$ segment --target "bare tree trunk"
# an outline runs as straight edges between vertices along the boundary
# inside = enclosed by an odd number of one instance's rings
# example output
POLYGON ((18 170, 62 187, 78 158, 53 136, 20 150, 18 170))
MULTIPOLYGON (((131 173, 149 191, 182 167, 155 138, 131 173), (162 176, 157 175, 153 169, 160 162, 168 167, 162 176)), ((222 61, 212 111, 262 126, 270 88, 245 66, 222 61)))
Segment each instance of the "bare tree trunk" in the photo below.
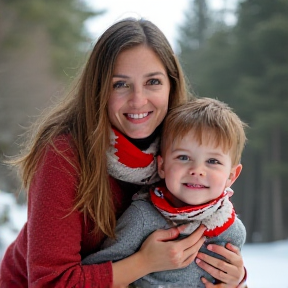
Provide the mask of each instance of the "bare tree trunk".
POLYGON ((247 242, 251 242, 253 239, 253 233, 257 228, 257 214, 259 210, 258 206, 259 188, 257 190, 256 183, 257 178, 256 173, 257 169, 251 164, 258 161, 252 161, 248 162, 248 159, 253 159, 253 154, 252 156, 250 152, 246 157, 247 161, 243 161, 243 178, 240 179, 240 181, 244 181, 243 186, 243 191, 239 191, 242 195, 242 212, 240 217, 245 225, 247 233, 247 242))
POLYGON ((261 152, 261 155, 266 155, 266 157, 261 157, 262 163, 260 163, 259 168, 261 171, 260 195, 258 201, 260 216, 260 221, 259 225, 260 231, 260 235, 254 233, 254 240, 257 241, 262 242, 266 242, 271 241, 270 237, 272 232, 269 228, 270 228, 271 218, 270 192, 269 184, 270 182, 267 178, 266 171, 265 171, 269 161, 267 155, 269 155, 269 151, 266 146, 266 150, 264 147, 262 154, 261 152))
MULTIPOLYGON (((41 26, 33 28, 30 33, 26 38, 26 42, 16 49, 10 51, 2 50, 0 56, 1 75, 0 80, 0 160, 1 163, 3 155, 14 155, 19 152, 18 137, 26 130, 22 127, 28 127, 40 113, 43 108, 51 104, 50 99, 57 94, 61 84, 51 73, 51 59, 50 54, 51 44, 45 30, 41 26)), ((14 170, 12 171, 0 163, 0 185, 0 189, 18 194, 20 184, 14 170)))
MULTIPOLYGON (((271 179, 272 183, 272 206, 273 236, 274 240, 278 240, 283 239, 284 230, 283 221, 282 198, 282 184, 281 175, 277 174, 271 179)), ((280 128, 274 128, 272 135, 272 163, 277 164, 274 166, 278 167, 280 166, 281 152, 281 135, 280 128)))

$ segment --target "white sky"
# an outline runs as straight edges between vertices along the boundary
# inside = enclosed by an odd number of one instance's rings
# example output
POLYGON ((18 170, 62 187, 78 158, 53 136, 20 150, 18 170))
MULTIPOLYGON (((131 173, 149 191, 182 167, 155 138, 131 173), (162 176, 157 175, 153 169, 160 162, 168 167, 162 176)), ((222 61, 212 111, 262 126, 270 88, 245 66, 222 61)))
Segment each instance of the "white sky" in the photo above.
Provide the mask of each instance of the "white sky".
MULTIPOLYGON (((104 30, 118 20, 122 18, 133 16, 138 18, 142 17, 151 21, 161 29, 171 44, 174 50, 176 49, 177 37, 177 30, 184 18, 184 12, 187 8, 189 4, 189 0, 112 0, 84 0, 89 6, 98 10, 107 9, 107 12, 103 16, 99 16, 92 20, 92 19, 87 22, 88 28, 92 34, 93 38, 96 38, 104 32, 104 30)), ((227 0, 210 0, 212 8, 219 9, 224 3, 228 4, 227 0)), ((235 0, 229 0, 229 5, 235 3, 235 0)))

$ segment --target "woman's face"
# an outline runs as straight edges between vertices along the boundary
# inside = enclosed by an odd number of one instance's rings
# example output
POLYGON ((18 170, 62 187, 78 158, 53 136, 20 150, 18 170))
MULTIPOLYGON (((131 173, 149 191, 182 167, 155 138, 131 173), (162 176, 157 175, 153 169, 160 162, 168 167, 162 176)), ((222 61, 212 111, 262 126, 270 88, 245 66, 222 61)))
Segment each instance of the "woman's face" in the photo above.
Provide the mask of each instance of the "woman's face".
POLYGON ((165 68, 160 59, 154 51, 145 46, 141 45, 124 51, 120 53, 116 61, 111 84, 112 90, 108 103, 108 113, 111 124, 124 134, 131 138, 138 139, 144 138, 150 136, 156 128, 163 120, 167 112, 170 88, 170 82, 165 68))

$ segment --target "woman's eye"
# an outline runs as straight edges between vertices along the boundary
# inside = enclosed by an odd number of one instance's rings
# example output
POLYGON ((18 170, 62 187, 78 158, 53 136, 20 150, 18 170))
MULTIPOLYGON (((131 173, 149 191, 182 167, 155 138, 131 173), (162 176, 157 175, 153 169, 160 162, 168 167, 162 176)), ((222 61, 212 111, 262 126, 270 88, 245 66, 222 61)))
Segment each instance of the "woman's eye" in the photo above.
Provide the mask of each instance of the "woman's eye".
POLYGON ((207 162, 210 164, 222 164, 216 159, 209 159, 207 162))
POLYGON ((185 155, 181 155, 177 157, 179 160, 184 161, 188 161, 189 159, 189 157, 185 155))
POLYGON ((160 80, 158 79, 151 79, 147 81, 146 85, 161 85, 162 84, 160 80))
POLYGON ((125 88, 129 88, 130 86, 130 85, 123 81, 119 81, 113 84, 113 89, 125 88))

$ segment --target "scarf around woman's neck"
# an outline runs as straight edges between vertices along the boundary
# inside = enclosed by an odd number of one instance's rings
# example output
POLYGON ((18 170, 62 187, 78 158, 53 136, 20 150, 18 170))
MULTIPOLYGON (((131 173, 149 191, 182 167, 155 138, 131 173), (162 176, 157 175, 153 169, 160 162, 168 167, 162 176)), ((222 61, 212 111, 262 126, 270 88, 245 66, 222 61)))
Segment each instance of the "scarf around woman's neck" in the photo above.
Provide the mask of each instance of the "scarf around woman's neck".
POLYGON ((175 226, 185 224, 189 224, 181 234, 189 235, 198 228, 202 223, 208 228, 203 234, 208 237, 216 237, 230 227, 234 223, 235 217, 235 212, 232 204, 229 199, 234 193, 232 189, 228 188, 217 198, 209 202, 202 205, 198 205, 194 206, 190 205, 178 208, 172 206, 167 200, 167 193, 170 193, 166 187, 157 187, 150 190, 150 198, 153 204, 165 218, 169 220, 175 226))
POLYGON ((108 174, 117 179, 139 185, 150 184, 157 182, 159 179, 157 172, 157 168, 156 155, 158 151, 159 143, 159 136, 153 141, 148 149, 144 151, 142 151, 134 145, 118 131, 112 127, 110 134, 110 146, 106 154, 107 156, 108 174))

